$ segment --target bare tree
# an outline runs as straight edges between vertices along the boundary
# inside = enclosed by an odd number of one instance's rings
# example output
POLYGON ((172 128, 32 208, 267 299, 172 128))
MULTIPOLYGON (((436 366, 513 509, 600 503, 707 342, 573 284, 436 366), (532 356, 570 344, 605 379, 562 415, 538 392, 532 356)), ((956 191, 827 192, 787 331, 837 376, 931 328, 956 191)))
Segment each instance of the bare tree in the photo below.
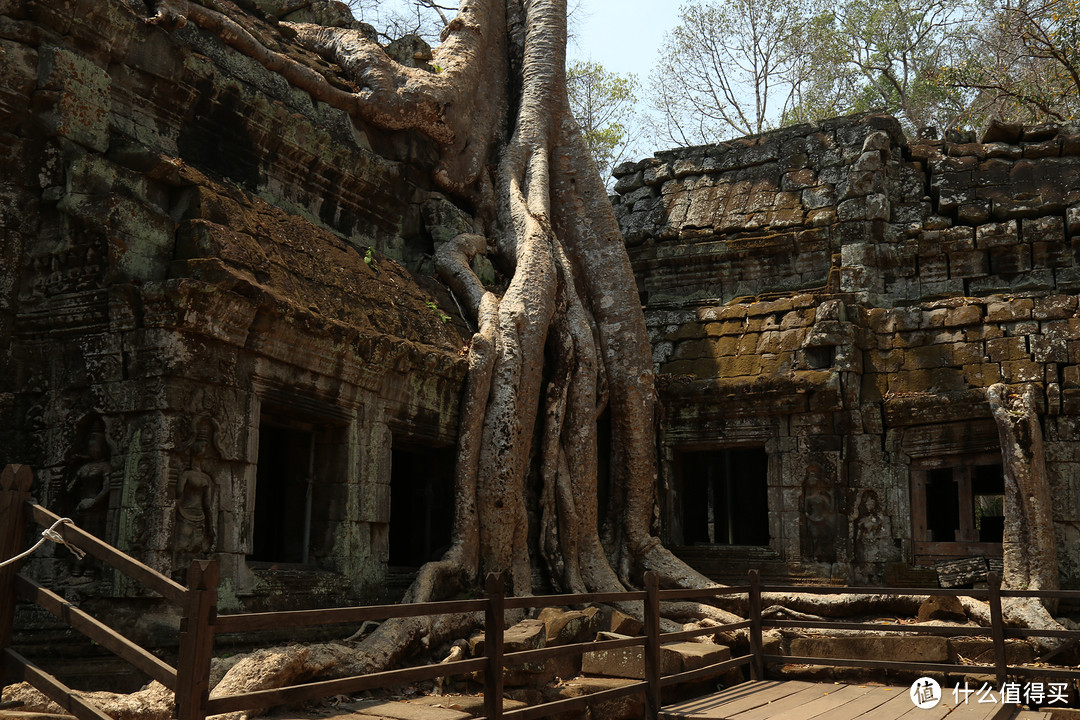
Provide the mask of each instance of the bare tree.
POLYGON ((788 79, 791 85, 791 95, 780 120, 781 125, 815 121, 851 112, 865 94, 864 84, 858 74, 849 66, 847 51, 842 40, 837 36, 834 12, 811 9, 809 15, 800 23, 800 31, 792 36, 791 43, 793 56, 788 79))
POLYGON ((1021 123, 1062 122, 1076 119, 1080 114, 1080 7, 1075 0, 1007 0, 1001 4, 989 6, 985 12, 986 20, 972 33, 963 59, 942 70, 940 83, 970 93, 968 123, 979 126, 992 118, 1021 123))
POLYGON ((661 139, 684 145, 713 142, 734 135, 760 133, 774 123, 791 97, 793 72, 797 60, 795 40, 800 36, 803 17, 793 0, 735 0, 723 3, 713 1, 682 6, 679 24, 667 37, 661 51, 662 58, 652 77, 653 103, 658 113, 658 134, 661 139))
POLYGON ((726 4, 688 5, 681 10, 681 23, 668 38, 653 81, 653 99, 659 111, 660 137, 682 144, 710 142, 731 134, 754 134, 779 124, 825 118, 848 112, 874 110, 895 112, 913 131, 932 125, 954 127, 961 119, 964 95, 938 81, 941 68, 950 66, 971 27, 974 13, 969 0, 843 0, 839 3, 747 0, 726 4))
POLYGON ((433 44, 438 41, 443 28, 447 26, 457 11, 457 3, 452 0, 347 0, 347 4, 357 19, 371 24, 379 30, 381 36, 389 40, 396 40, 406 35, 418 35, 433 44))

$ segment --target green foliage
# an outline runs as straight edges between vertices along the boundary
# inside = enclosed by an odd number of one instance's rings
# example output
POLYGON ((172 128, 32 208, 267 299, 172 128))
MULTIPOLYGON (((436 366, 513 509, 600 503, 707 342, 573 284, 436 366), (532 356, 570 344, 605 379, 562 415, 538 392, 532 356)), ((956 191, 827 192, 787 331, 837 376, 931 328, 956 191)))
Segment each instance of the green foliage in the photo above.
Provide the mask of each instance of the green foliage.
POLYGON ((367 265, 373 269, 376 269, 377 261, 374 252, 374 248, 368 247, 365 252, 364 257, 364 261, 367 265))
POLYGON ((425 300, 425 305, 434 311, 439 317, 442 322, 445 323, 451 320, 451 316, 442 311, 438 304, 433 300, 425 300))
POLYGON ((613 167, 622 160, 627 149, 636 138, 637 132, 634 122, 634 107, 637 102, 639 84, 634 74, 623 76, 606 70, 601 64, 591 61, 575 61, 567 67, 567 89, 572 113, 581 128, 584 139, 602 177, 609 178, 613 167))
POLYGON ((895 113, 911 132, 931 126, 948 129, 962 123, 968 96, 958 88, 941 82, 942 69, 954 65, 971 35, 978 12, 973 0, 846 0, 797 3, 793 0, 711 0, 681 8, 681 23, 667 38, 662 59, 653 79, 653 99, 662 116, 665 137, 680 144, 711 142, 733 135, 754 134, 777 126, 863 111, 881 111, 895 113))
POLYGON ((942 86, 964 94, 967 99, 964 122, 977 128, 992 118, 1021 123, 1066 122, 1080 119, 1080 0, 1006 0, 1000 5, 988 5, 983 12, 984 19, 977 25, 957 62, 942 68, 936 80, 942 86))
MULTIPOLYGON (((952 63, 970 30, 975 11, 968 0, 849 0, 837 11, 835 30, 846 57, 847 67, 859 77, 864 89, 863 98, 876 106, 898 115, 909 129, 918 131, 930 126, 949 130, 957 125, 962 112, 963 97, 934 81, 939 69, 952 63)), ((856 105, 855 110, 870 109, 856 105)))

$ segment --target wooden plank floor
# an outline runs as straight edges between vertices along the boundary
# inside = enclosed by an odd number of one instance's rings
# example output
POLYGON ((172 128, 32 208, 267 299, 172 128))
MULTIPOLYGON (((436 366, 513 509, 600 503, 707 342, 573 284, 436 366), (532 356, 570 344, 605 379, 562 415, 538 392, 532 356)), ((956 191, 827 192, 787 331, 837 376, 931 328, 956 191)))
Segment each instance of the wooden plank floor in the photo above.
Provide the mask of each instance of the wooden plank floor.
POLYGON ((1014 706, 973 702, 956 704, 949 692, 938 706, 926 710, 915 707, 909 695, 909 687, 891 687, 811 683, 799 681, 753 681, 734 686, 714 694, 665 707, 659 714, 660 720, 856 720, 862 718, 877 720, 1049 720, 1049 713, 1021 712, 1014 706))

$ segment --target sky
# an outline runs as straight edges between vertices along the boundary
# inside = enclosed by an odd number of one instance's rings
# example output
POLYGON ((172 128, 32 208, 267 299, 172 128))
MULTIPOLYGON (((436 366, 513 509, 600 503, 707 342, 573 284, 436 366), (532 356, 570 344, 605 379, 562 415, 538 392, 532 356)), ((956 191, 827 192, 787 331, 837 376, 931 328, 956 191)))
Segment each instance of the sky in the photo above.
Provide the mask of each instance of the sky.
POLYGON ((575 35, 568 50, 569 59, 592 60, 603 65, 607 70, 621 74, 635 73, 643 86, 647 85, 650 72, 658 57, 658 51, 665 35, 677 25, 679 3, 674 0, 581 0, 580 10, 576 11, 572 31, 575 35))
MULTIPOLYGON (((649 76, 658 59, 659 50, 664 38, 678 23, 679 6, 685 0, 567 0, 573 12, 570 21, 571 39, 567 49, 569 62, 591 60, 599 63, 607 70, 621 75, 636 74, 639 83, 637 119, 631 121, 632 127, 641 128, 644 116, 648 112, 649 76)), ((631 132, 633 140, 622 159, 636 159, 651 154, 653 143, 642 130, 631 132)), ((401 4, 407 4, 409 0, 383 0, 379 7, 390 9, 401 4)), ((443 6, 456 6, 455 0, 440 0, 443 6)))
MULTIPOLYGON (((657 58, 658 50, 665 34, 676 26, 680 1, 675 0, 576 0, 577 9, 573 11, 571 32, 574 36, 568 49, 569 60, 591 60, 601 63, 607 70, 620 74, 635 73, 643 86, 647 85, 650 71, 657 58)), ((406 3, 408 0, 383 0, 382 6, 391 7, 406 3)), ((443 0, 443 6, 457 5, 451 0, 443 0)), ((575 7, 575 0, 569 0, 571 7, 575 7)))

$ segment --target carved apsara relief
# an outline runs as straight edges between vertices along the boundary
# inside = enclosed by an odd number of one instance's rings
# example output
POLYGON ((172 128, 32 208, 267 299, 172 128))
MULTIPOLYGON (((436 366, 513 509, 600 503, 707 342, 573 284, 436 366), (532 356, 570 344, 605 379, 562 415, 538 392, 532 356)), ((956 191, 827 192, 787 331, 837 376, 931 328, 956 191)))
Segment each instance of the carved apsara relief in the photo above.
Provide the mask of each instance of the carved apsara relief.
MULTIPOLYGON (((113 469, 112 465, 113 449, 108 437, 108 431, 104 419, 95 412, 85 416, 76 423, 74 443, 70 449, 56 507, 60 514, 73 520, 78 527, 91 534, 106 541, 110 541, 109 513, 113 469)), ((88 558, 79 559, 71 555, 64 554, 58 557, 69 557, 72 564, 70 571, 77 585, 98 579, 97 564, 88 558)))
POLYGON ((836 542, 840 523, 836 500, 835 484, 831 467, 813 461, 807 466, 803 490, 803 518, 804 534, 803 555, 805 559, 821 562, 834 563, 837 559, 837 546, 836 542))
POLYGON ((188 439, 182 453, 183 463, 175 482, 175 519, 173 539, 174 568, 181 568, 192 558, 206 555, 215 549, 217 537, 217 514, 218 484, 213 474, 215 461, 220 460, 223 455, 219 443, 219 429, 215 420, 208 416, 199 416, 193 421, 188 439))
POLYGON ((891 532, 889 520, 882 511, 881 505, 877 492, 873 489, 863 489, 860 494, 854 520, 855 542, 855 562, 866 562, 882 560, 882 550, 890 540, 891 532))
POLYGON ((93 414, 85 417, 77 426, 75 446, 70 456, 68 477, 64 488, 62 501, 63 511, 85 530, 98 537, 105 538, 106 534, 112 467, 111 463, 112 449, 108 440, 105 422, 100 416, 93 414))

